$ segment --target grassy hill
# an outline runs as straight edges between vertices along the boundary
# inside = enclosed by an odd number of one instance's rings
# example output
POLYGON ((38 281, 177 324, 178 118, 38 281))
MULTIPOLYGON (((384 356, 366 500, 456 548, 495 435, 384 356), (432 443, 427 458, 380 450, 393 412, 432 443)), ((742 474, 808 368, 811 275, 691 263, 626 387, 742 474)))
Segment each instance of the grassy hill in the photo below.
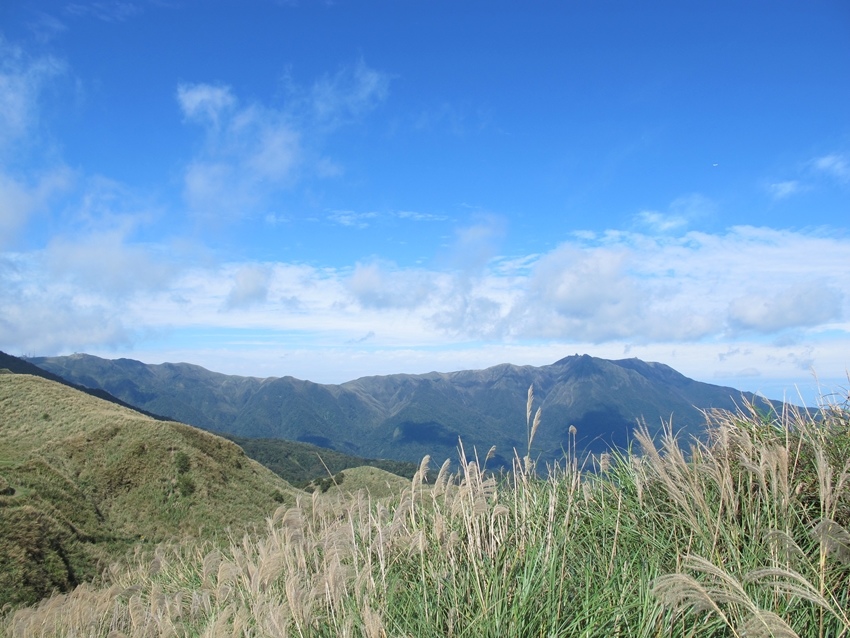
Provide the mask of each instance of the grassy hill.
POLYGON ((256 439, 223 435, 239 445, 249 457, 257 461, 277 474, 296 487, 301 488, 311 483, 323 480, 342 471, 363 466, 369 466, 408 479, 413 477, 418 465, 410 462, 361 458, 307 443, 277 439, 256 439))
POLYGON ((49 380, 28 375, 0 373, 0 605, 32 602, 56 590, 65 591, 98 575, 102 568, 135 544, 220 535, 230 528, 237 536, 253 524, 262 522, 281 502, 294 503, 296 492, 289 484, 248 457, 234 443, 187 425, 157 420, 49 380))
MULTIPOLYGON (((671 638, 821 638, 850 636, 850 411, 847 403, 812 413, 790 409, 774 414, 751 409, 710 412, 706 439, 700 443, 678 438, 668 431, 656 440, 641 427, 633 451, 601 455, 584 467, 574 455, 545 478, 523 459, 501 480, 469 462, 458 473, 430 468, 432 481, 424 482, 425 461, 398 500, 380 503, 355 490, 351 495, 315 492, 308 507, 279 508, 264 528, 223 546, 181 542, 136 555, 131 565, 110 571, 98 587, 78 587, 70 594, 0 617, 0 634, 23 638, 55 636, 341 636, 386 637, 507 636, 671 638)), ((358 473, 346 470, 340 492, 358 473)))
POLYGON ((5 370, 18 374, 26 374, 43 378, 68 386, 90 395, 131 409, 159 420, 173 420, 147 411, 139 407, 127 403, 98 387, 88 387, 84 385, 74 383, 22 359, 0 351, 0 370, 5 370))
POLYGON ((411 482, 397 474, 372 466, 361 466, 346 469, 336 474, 328 487, 327 493, 332 496, 337 494, 342 495, 355 494, 363 489, 373 499, 393 498, 401 495, 411 482))

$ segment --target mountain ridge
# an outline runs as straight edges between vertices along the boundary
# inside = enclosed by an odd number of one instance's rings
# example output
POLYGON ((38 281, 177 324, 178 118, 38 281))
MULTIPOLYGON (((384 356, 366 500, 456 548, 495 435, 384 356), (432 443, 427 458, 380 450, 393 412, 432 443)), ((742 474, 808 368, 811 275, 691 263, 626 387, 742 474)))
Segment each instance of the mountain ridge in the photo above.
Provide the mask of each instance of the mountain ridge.
POLYGON ((702 410, 714 408, 735 409, 744 401, 756 401, 753 394, 692 380, 665 364, 635 359, 610 360, 575 354, 543 366, 501 364, 480 370, 365 376, 339 384, 321 384, 288 376, 262 378, 220 374, 188 363, 146 364, 129 359, 106 360, 90 355, 30 358, 26 360, 70 381, 103 389, 131 404, 209 430, 240 437, 290 439, 367 457, 414 461, 429 453, 434 458, 453 457, 460 437, 468 448, 497 446, 496 464, 509 465, 515 449, 526 452, 526 399, 529 386, 534 388, 535 408, 542 408, 543 419, 534 450, 543 460, 556 460, 569 443, 570 426, 577 428, 579 449, 597 453, 612 446, 627 447, 633 427, 642 420, 654 431, 672 417, 675 428, 697 435, 705 419, 702 410))

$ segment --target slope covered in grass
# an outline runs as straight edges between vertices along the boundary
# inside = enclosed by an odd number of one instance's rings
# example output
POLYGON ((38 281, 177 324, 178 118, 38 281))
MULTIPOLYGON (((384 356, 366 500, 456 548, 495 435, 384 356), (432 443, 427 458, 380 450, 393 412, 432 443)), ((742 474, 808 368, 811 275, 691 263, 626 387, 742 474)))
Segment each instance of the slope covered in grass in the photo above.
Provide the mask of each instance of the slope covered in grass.
POLYGON ((371 466, 359 466, 361 467, 348 468, 327 479, 320 487, 325 490, 330 497, 341 495, 354 495, 362 490, 374 499, 396 499, 411 482, 393 473, 371 466))
MULTIPOLYGON (((361 493, 337 500, 315 491, 311 503, 279 508, 260 533, 248 535, 226 547, 190 543, 164 545, 148 555, 139 554, 132 568, 112 571, 100 588, 85 587, 0 619, 0 630, 15 636, 120 635, 334 636, 443 636, 826 637, 850 635, 850 415, 846 405, 827 407, 816 416, 792 411, 767 416, 755 411, 709 413, 708 441, 690 446, 669 434, 656 441, 643 429, 631 454, 601 456, 582 468, 573 456, 543 480, 529 459, 516 459, 514 474, 497 481, 473 461, 451 476, 445 463, 431 483, 422 481, 428 459, 391 509, 361 493)), ((534 431, 530 401, 527 429, 534 431)))
POLYGON ((253 523, 262 522, 281 501, 295 502, 292 486, 249 458, 234 443, 187 425, 160 421, 45 379, 27 375, 0 374, 0 605, 33 602, 55 590, 64 591, 97 575, 104 566, 135 544, 220 534, 230 527, 239 535, 253 523))
POLYGON ((229 439, 238 444, 248 456, 264 465, 296 487, 306 486, 310 482, 327 478, 349 468, 369 466, 383 470, 401 477, 411 478, 419 465, 410 462, 381 459, 365 459, 307 443, 278 439, 256 439, 224 435, 229 439))
POLYGON ((136 407, 121 400, 101 388, 92 388, 73 383, 58 375, 52 373, 18 357, 0 351, 0 370, 5 370, 17 374, 24 374, 41 377, 74 388, 92 396, 132 409, 159 420, 171 420, 136 407))

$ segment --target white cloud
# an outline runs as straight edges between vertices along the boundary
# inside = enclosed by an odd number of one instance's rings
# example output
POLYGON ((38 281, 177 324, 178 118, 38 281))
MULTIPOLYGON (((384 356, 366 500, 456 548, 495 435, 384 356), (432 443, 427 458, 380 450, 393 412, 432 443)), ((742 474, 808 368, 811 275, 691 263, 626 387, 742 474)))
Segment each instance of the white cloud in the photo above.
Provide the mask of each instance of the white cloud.
POLYGON ((233 276, 233 285, 225 301, 225 308, 229 309, 240 308, 247 308, 255 304, 265 302, 267 298, 271 276, 270 270, 263 266, 252 265, 240 268, 233 276))
POLYGON ((462 285, 455 286, 452 292, 440 306, 439 310, 429 317, 429 324, 456 339, 490 340, 502 337, 504 305, 498 300, 487 295, 485 291, 468 286, 465 281, 462 285))
POLYGON ((30 152, 33 140, 29 138, 37 127, 40 110, 40 97, 49 83, 66 72, 66 64, 55 57, 47 56, 32 58, 25 54, 23 50, 7 42, 0 33, 0 158, 7 154, 14 153, 18 155, 30 152))
POLYGON ((313 118, 324 127, 336 127, 358 118, 377 107, 388 96, 390 80, 390 76, 369 67, 360 59, 353 67, 344 67, 332 76, 326 76, 316 81, 312 86, 308 94, 307 105, 313 118))
POLYGON ((64 167, 59 167, 39 176, 36 183, 32 185, 24 183, 0 171, 0 250, 10 245, 18 232, 26 223, 32 215, 44 209, 50 200, 59 193, 68 189, 72 182, 73 176, 70 170, 64 167))
POLYGON ((812 166, 818 171, 826 174, 843 182, 850 181, 850 160, 847 155, 839 153, 832 153, 812 160, 812 166))
POLYGON ((729 309, 729 320, 732 328, 767 333, 771 333, 790 328, 817 326, 840 319, 842 315, 842 293, 820 282, 814 281, 775 288, 768 294, 756 292, 731 299, 729 309))
POLYGON ((800 192, 806 188, 797 180, 788 180, 784 181, 768 184, 767 189, 769 193, 774 199, 779 200, 784 199, 800 192))
POLYGON ((304 159, 301 138, 286 113, 256 104, 241 106, 229 86, 204 84, 182 84, 178 87, 177 100, 187 120, 204 126, 207 141, 201 153, 185 168, 184 194, 190 208, 195 214, 208 219, 227 219, 238 218, 252 212, 272 194, 289 186, 304 159))
POLYGON ((12 246, 19 233, 36 214, 44 211, 57 195, 69 189, 74 179, 73 172, 57 160, 41 124, 42 102, 57 80, 67 74, 67 67, 64 61, 51 56, 31 56, 19 47, 10 43, 0 33, 0 250, 12 246))
POLYGON ((141 196, 131 188, 121 182, 99 175, 87 177, 82 185, 79 201, 70 205, 67 211, 75 226, 88 232, 119 229, 126 234, 146 223, 153 221, 156 216, 156 208, 145 196, 141 196))
POLYGON ((290 98, 280 109, 257 102, 242 104, 231 87, 223 84, 183 83, 177 86, 176 100, 187 121, 202 126, 206 137, 204 147, 185 168, 184 196, 194 214, 209 219, 230 219, 243 217, 256 211, 274 194, 291 187, 306 176, 330 178, 343 174, 344 168, 319 152, 323 137, 339 126, 353 122, 372 109, 387 96, 389 77, 368 67, 361 61, 353 67, 343 69, 333 76, 327 76, 318 81, 308 90, 290 86, 290 98))
POLYGON ((424 305, 434 290, 429 273, 422 271, 402 271, 395 268, 393 264, 383 264, 374 262, 367 264, 357 264, 348 282, 348 286, 358 303, 364 307, 383 309, 388 308, 411 309, 424 305))
POLYGON ((665 212, 653 210, 643 210, 636 215, 637 226, 647 228, 650 232, 666 234, 686 228, 690 223, 711 215, 715 209, 715 205, 711 200, 700 194, 694 193, 677 198, 672 201, 665 212))
POLYGON ((191 84, 181 83, 177 89, 177 97, 180 108, 188 119, 212 124, 217 129, 221 118, 236 106, 236 99, 233 95, 230 87, 221 85, 199 84, 191 84))
POLYGON ((255 144, 246 157, 248 168, 256 174, 258 180, 274 183, 285 183, 294 171, 300 161, 300 135, 282 122, 267 122, 257 130, 255 144))
POLYGON ((92 348, 118 348, 129 345, 132 341, 132 336, 120 317, 103 306, 92 307, 73 298, 52 295, 50 299, 7 291, 0 295, 0 348, 13 354, 33 354, 80 351, 92 348))
POLYGON ((393 214, 400 218, 415 221, 445 221, 449 219, 447 216, 428 213, 424 213, 412 211, 397 211, 393 214))
POLYGON ((118 347, 130 343, 130 332, 125 326, 119 304, 104 303, 98 296, 87 292, 68 280, 57 281, 51 277, 43 255, 26 255, 7 252, 0 261, 0 348, 6 352, 31 354, 48 352, 75 351, 99 347, 118 347))
POLYGON ((38 42, 43 44, 52 42, 60 33, 67 31, 68 27, 62 22, 54 16, 44 12, 37 12, 29 24, 29 26, 38 42))
POLYGON ((242 175, 237 166, 228 162, 201 162, 194 162, 187 166, 185 173, 184 195, 190 210, 195 214, 207 220, 235 218, 243 216, 257 205, 261 196, 255 187, 254 179, 242 175))
POLYGON ((358 263, 351 270, 278 263, 246 263, 179 271, 162 259, 162 250, 131 244, 121 231, 102 231, 83 238, 56 240, 49 246, 44 264, 31 264, 24 278, 34 282, 50 280, 57 290, 85 295, 114 295, 127 299, 129 321, 159 329, 167 325, 252 326, 278 330, 338 331, 350 339, 371 331, 410 343, 437 343, 456 338, 550 339, 601 343, 625 340, 635 344, 738 338, 744 334, 782 335, 795 330, 794 344, 815 329, 845 330, 850 296, 850 274, 843 268, 850 245, 840 238, 744 227, 719 235, 690 233, 680 238, 657 238, 631 233, 609 233, 593 239, 570 241, 535 259, 492 260, 472 276, 463 270, 401 269, 389 262, 358 263), (231 318, 218 312, 223 308, 242 311, 231 318))
POLYGON ((163 251, 128 242, 126 228, 92 232, 84 236, 58 236, 51 240, 44 252, 44 258, 52 282, 67 282, 83 294, 104 295, 104 305, 110 305, 112 300, 133 295, 141 291, 158 291, 166 287, 175 269, 163 255, 163 251))
POLYGON ((368 228, 370 220, 376 219, 379 215, 375 212, 358 213, 353 211, 343 210, 331 211, 327 218, 337 224, 344 226, 362 229, 368 228))
POLYGON ((205 96, 191 107, 201 114, 206 127, 208 138, 205 150, 187 167, 185 191, 188 203, 194 212, 204 216, 240 217, 252 211, 271 194, 290 185, 303 160, 301 137, 282 113, 254 105, 229 111, 221 105, 221 97, 215 92, 211 103, 207 104, 205 96))
POLYGON ((491 214, 479 214, 476 223, 456 229, 453 243, 449 247, 445 258, 449 266, 460 270, 469 275, 481 272, 496 255, 500 245, 506 233, 506 223, 502 217, 491 214))
MULTIPOLYGON (((592 239, 571 241, 544 255, 532 259, 492 260, 472 276, 465 270, 400 269, 390 262, 357 263, 353 271, 275 265, 264 310, 251 316, 256 325, 285 330, 319 330, 319 325, 354 337, 382 325, 381 336, 409 343, 444 343, 446 339, 544 339, 602 343, 626 340, 634 344, 691 342, 707 339, 738 339, 743 335, 784 335, 790 330, 839 329, 848 316, 847 301, 850 297, 850 274, 842 267, 850 245, 843 239, 742 226, 721 235, 690 233, 680 238, 659 238, 615 231, 592 239), (273 309, 278 299, 297 299, 302 315, 282 317, 273 309)), ((212 294, 210 289, 182 295, 194 299, 212 294)), ((216 293, 223 302, 230 290, 216 293)), ((199 272, 198 277, 219 277, 199 272)))
POLYGON ((624 338, 637 343, 728 338, 745 330, 767 335, 795 328, 832 324, 848 316, 847 300, 850 293, 850 275, 844 265, 850 244, 844 239, 740 226, 721 235, 689 233, 680 238, 660 238, 612 231, 596 238, 572 241, 539 258, 519 300, 513 304, 505 332, 521 338, 560 338, 602 342, 624 338))
POLYGON ((648 291, 642 292, 640 283, 626 271, 630 257, 627 250, 602 248, 590 251, 571 245, 563 245, 544 257, 536 264, 525 299, 515 310, 515 315, 524 325, 518 329, 546 338, 555 336, 581 340, 601 341, 630 336, 644 327, 642 315, 642 300, 648 298, 648 291))
MULTIPOLYGON (((343 226, 354 227, 362 229, 368 228, 371 221, 383 217, 395 218, 417 222, 431 222, 446 221, 450 218, 446 216, 408 211, 398 211, 382 214, 372 211, 359 213, 351 210, 334 210, 329 213, 328 220, 343 226)), ((490 224, 490 231, 486 230, 488 224, 484 223, 470 228, 463 228, 456 232, 458 241, 467 243, 474 242, 482 243, 484 239, 484 234, 489 233, 495 238, 500 231, 496 230, 495 225, 490 224)), ((491 250, 486 252, 491 256, 493 251, 491 250)))
POLYGON ((687 220, 681 216, 669 215, 654 211, 646 210, 638 213, 637 218, 640 224, 656 232, 665 233, 685 227, 687 224, 687 220))
POLYGON ((826 181, 836 181, 843 184, 850 182, 850 154, 835 152, 808 160, 796 170, 800 173, 799 179, 790 179, 768 183, 765 187, 769 195, 777 201, 815 188, 818 184, 822 185, 826 181))

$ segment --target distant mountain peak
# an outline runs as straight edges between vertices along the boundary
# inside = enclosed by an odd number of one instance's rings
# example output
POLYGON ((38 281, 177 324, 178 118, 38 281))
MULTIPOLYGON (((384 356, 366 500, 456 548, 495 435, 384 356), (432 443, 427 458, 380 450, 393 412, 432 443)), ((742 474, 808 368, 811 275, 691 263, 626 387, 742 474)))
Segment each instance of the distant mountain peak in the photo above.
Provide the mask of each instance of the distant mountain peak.
POLYGON ((611 446, 628 446, 634 426, 641 420, 658 429, 673 416, 677 428, 697 435, 704 424, 703 410, 714 408, 735 409, 743 394, 737 390, 693 381, 666 365, 633 358, 614 361, 577 353, 545 366, 502 364, 481 370, 464 370, 450 373, 404 374, 362 377, 339 385, 318 384, 286 376, 265 379, 219 374, 191 364, 144 364, 136 361, 73 357, 30 358, 31 363, 78 383, 105 389, 128 403, 202 428, 241 437, 274 438, 313 442, 348 454, 418 462, 426 453, 437 459, 456 458, 459 437, 467 449, 497 447, 498 463, 509 464, 515 450, 526 446, 526 404, 528 387, 534 385, 535 407, 543 407, 543 421, 534 443, 538 454, 545 460, 555 460, 565 448, 570 424, 579 429, 578 444, 585 451, 600 452, 611 446))
POLYGON ((576 353, 575 355, 571 355, 558 360, 551 365, 556 366, 567 365, 583 359, 592 359, 591 355, 585 354, 580 354, 576 353))

